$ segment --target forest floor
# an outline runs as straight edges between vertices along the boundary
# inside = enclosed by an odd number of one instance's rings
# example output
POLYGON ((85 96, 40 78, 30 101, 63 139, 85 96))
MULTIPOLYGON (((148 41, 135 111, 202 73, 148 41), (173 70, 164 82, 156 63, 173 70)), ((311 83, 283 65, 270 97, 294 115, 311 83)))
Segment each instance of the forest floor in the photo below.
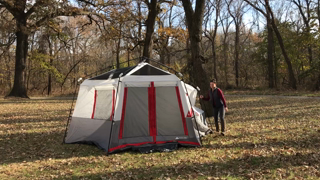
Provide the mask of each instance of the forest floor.
POLYGON ((276 90, 272 89, 256 90, 249 89, 247 90, 237 90, 231 89, 225 91, 225 94, 232 95, 270 95, 275 96, 273 95, 280 96, 293 96, 312 97, 320 97, 320 91, 312 91, 294 90, 276 90))
POLYGON ((226 95, 230 112, 226 113, 227 131, 226 136, 220 136, 216 134, 210 135, 203 139, 203 146, 198 148, 180 148, 176 151, 146 154, 130 151, 114 154, 107 156, 105 152, 94 146, 73 144, 62 144, 68 112, 71 104, 71 99, 46 99, 36 98, 28 100, 22 99, 0 99, 0 180, 11 179, 252 179, 320 179, 320 98, 295 98, 271 96, 256 96, 226 95))

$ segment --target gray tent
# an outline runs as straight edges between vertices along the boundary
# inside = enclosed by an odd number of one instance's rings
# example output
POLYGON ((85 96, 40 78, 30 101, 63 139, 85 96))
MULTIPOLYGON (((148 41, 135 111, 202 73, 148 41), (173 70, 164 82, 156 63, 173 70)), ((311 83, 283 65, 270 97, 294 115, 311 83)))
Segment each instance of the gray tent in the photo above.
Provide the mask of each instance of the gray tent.
POLYGON ((130 148, 141 148, 146 147, 150 149, 155 149, 163 147, 192 146, 200 146, 199 129, 198 125, 192 121, 193 115, 192 106, 195 102, 197 91, 191 86, 184 83, 175 75, 146 63, 141 63, 136 66, 114 70, 84 81, 80 86, 76 105, 70 122, 65 140, 65 143, 92 143, 110 153, 130 148))

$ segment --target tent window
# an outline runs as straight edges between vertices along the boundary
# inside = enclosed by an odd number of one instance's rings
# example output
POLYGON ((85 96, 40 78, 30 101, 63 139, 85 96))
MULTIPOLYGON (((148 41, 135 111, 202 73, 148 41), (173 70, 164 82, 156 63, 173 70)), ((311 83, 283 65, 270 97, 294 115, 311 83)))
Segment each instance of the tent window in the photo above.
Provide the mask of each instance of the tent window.
POLYGON ((177 97, 176 88, 174 87, 156 87, 156 111, 157 127, 157 131, 158 135, 166 136, 175 135, 185 135, 183 122, 182 119, 178 101, 177 97))
POLYGON ((142 137, 149 136, 148 110, 148 88, 146 87, 127 87, 127 93, 124 117, 123 122, 123 131, 122 138, 142 137))
POLYGON ((115 96, 114 90, 96 90, 95 99, 95 105, 93 116, 94 119, 99 119, 108 120, 112 117, 114 102, 114 94, 115 96))

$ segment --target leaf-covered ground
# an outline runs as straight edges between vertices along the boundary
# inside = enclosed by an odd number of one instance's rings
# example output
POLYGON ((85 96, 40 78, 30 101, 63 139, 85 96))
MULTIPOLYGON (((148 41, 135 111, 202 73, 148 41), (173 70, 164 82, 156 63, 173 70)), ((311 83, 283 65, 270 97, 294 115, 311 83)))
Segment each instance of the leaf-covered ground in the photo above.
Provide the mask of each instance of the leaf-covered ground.
POLYGON ((300 98, 245 96, 227 96, 229 111, 226 116, 227 126, 228 131, 226 136, 211 135, 203 140, 203 146, 199 148, 181 148, 173 152, 145 154, 129 151, 108 156, 101 150, 94 146, 74 144, 70 145, 62 144, 66 121, 71 101, 58 99, 6 100, 0 99, 0 179, 252 179, 320 179, 320 98, 300 98))

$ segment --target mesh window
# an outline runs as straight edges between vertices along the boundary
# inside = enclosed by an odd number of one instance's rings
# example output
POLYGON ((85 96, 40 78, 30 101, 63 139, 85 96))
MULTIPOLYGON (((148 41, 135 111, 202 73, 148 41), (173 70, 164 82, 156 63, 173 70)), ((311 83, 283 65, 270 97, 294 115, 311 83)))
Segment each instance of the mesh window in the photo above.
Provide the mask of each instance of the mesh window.
POLYGON ((97 90, 96 95, 96 104, 94 118, 95 119, 111 120, 110 119, 112 111, 113 90, 97 90))
POLYGON ((175 87, 156 87, 156 108, 157 130, 157 134, 160 135, 164 136, 173 135, 184 135, 184 129, 180 112, 180 110, 176 93, 175 87))
POLYGON ((148 111, 148 88, 146 87, 128 87, 126 106, 123 131, 123 138, 125 138, 149 136, 149 132, 148 111))

